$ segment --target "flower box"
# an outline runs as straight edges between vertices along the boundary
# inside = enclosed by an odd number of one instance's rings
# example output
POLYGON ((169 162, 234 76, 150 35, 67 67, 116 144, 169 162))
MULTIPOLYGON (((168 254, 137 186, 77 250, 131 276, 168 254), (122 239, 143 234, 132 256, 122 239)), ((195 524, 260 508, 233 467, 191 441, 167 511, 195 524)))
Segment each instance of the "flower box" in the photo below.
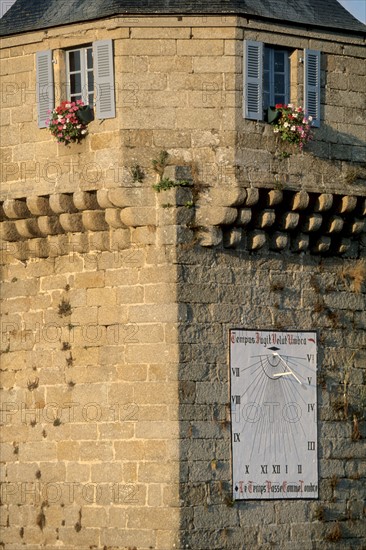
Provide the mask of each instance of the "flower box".
MULTIPOLYGON (((311 116, 307 116, 302 107, 296 107, 292 104, 282 105, 284 104, 276 104, 275 108, 270 109, 277 111, 279 115, 277 119, 273 120, 274 127, 273 132, 279 135, 280 139, 298 147, 301 152, 306 143, 308 143, 313 138, 313 134, 311 128, 313 120, 311 116)), ((275 113, 271 113, 271 117, 275 117, 275 113)))
POLYGON ((84 106, 79 106, 79 108, 77 112, 76 111, 76 115, 81 123, 86 124, 87 124, 94 120, 94 112, 92 108, 88 105, 82 105, 84 106))
POLYGON ((267 122, 271 124, 275 124, 277 122, 281 115, 281 112, 275 107, 268 107, 267 110, 267 122))
POLYGON ((73 142, 79 143, 87 134, 87 122, 82 121, 78 114, 80 110, 84 111, 84 107, 87 107, 83 113, 88 119, 92 120, 91 115, 93 116, 92 110, 89 106, 85 106, 82 100, 71 101, 65 100, 52 111, 49 111, 50 117, 46 122, 51 133, 57 139, 58 143, 63 143, 67 145, 73 142))

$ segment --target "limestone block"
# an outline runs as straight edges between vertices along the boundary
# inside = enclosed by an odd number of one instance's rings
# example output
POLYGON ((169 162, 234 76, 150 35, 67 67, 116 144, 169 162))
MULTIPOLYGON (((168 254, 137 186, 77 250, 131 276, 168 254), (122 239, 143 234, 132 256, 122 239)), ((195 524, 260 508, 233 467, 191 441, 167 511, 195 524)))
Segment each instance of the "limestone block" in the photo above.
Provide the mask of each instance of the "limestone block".
MULTIPOLYGON (((73 235, 69 234, 69 238, 70 242, 69 245, 69 249, 72 254, 78 253, 81 254, 89 252, 89 242, 87 233, 78 232, 80 233, 73 235)), ((83 227, 81 220, 81 214, 72 215, 75 216, 80 220, 80 227, 83 227)))
POLYGON ((123 222, 122 222, 120 217, 121 211, 121 209, 115 208, 106 208, 105 213, 105 218, 106 222, 110 227, 115 228, 120 228, 124 226, 123 222))
POLYGON ((246 206, 252 206, 256 204, 258 202, 259 198, 259 189, 255 188, 247 188, 247 194, 246 203, 245 201, 246 206))
POLYGON ((100 207, 101 208, 111 208, 115 205, 109 200, 108 196, 109 190, 107 189, 98 189, 97 192, 97 200, 100 207))
POLYGON ((221 228, 214 226, 216 227, 205 227, 200 230, 197 234, 198 239, 201 246, 207 247, 211 247, 219 245, 223 241, 223 236, 221 228))
POLYGON ((293 210, 301 210, 306 209, 309 203, 309 198, 310 200, 309 194, 305 191, 300 191, 293 196, 291 204, 293 210))
POLYGON ((332 207, 333 203, 333 195, 331 194, 320 194, 316 199, 314 207, 314 211, 317 212, 327 211, 328 210, 332 207))
POLYGON ((33 238, 29 243, 29 248, 31 255, 31 257, 46 258, 50 257, 50 245, 46 238, 33 238))
POLYGON ((158 220, 159 226, 172 225, 184 225, 188 224, 192 222, 194 218, 194 208, 187 206, 177 207, 171 206, 169 202, 167 207, 162 206, 158 211, 158 220))
POLYGON ((141 207, 127 207, 122 209, 121 214, 121 221, 127 226, 135 227, 149 225, 156 225, 156 213, 155 208, 141 207))
POLYGON ((21 239, 21 237, 16 227, 15 222, 11 221, 5 221, 0 224, 0 235, 2 240, 11 242, 16 241, 21 239))
POLYGON ((339 253, 342 254, 346 253, 350 248, 351 246, 351 240, 349 239, 341 239, 341 242, 339 243, 338 250, 339 253))
POLYGON ((365 216, 366 214, 366 199, 361 199, 359 208, 358 209, 360 213, 360 215, 365 216))
POLYGON ((291 247, 293 251, 298 252, 302 252, 307 250, 309 246, 309 235, 300 233, 299 235, 294 236, 291 242, 291 247))
POLYGON ((90 250, 94 250, 98 252, 109 250, 110 246, 110 240, 109 231, 98 230, 98 232, 89 233, 88 238, 90 250))
POLYGON ((149 227, 143 226, 145 227, 137 227, 131 230, 131 242, 139 244, 155 244, 156 238, 156 227, 149 227))
POLYGON ((306 217, 304 222, 302 226, 302 231, 307 232, 317 231, 320 227, 322 223, 323 219, 322 215, 315 213, 317 214, 313 214, 306 217))
POLYGON ((191 188, 187 187, 176 187, 163 192, 164 193, 156 193, 156 198, 160 206, 164 204, 170 204, 176 206, 183 206, 189 202, 193 200, 193 196, 191 188))
POLYGON ((251 221, 252 217, 252 212, 250 208, 240 208, 238 211, 238 216, 236 220, 236 224, 241 226, 245 226, 246 225, 251 221))
POLYGON ((30 217, 31 215, 26 203, 25 200, 13 199, 6 199, 3 204, 3 209, 6 216, 11 219, 20 219, 30 217))
POLYGON ((227 225, 234 223, 234 222, 237 217, 237 211, 235 208, 225 207, 213 207, 204 206, 196 208, 196 222, 200 225, 206 226, 227 225))
POLYGON ((128 248, 130 245, 130 230, 121 228, 115 230, 111 232, 111 249, 114 250, 120 250, 128 248))
POLYGON ((281 224, 281 228, 282 228, 286 230, 292 230, 296 228, 299 222, 300 217, 299 213, 295 212, 287 212, 282 216, 280 224, 281 224))
POLYGON ((84 228, 82 220, 82 215, 79 213, 61 213, 59 219, 60 223, 63 229, 67 232, 83 232, 84 228))
POLYGON ((53 213, 49 205, 49 201, 48 197, 38 196, 31 196, 26 198, 26 203, 28 208, 31 213, 36 216, 47 216, 53 213))
POLYGON ((247 245, 250 250, 257 250, 261 248, 266 244, 267 238, 266 233, 262 231, 256 230, 248 234, 247 239, 247 245))
POLYGON ((315 243, 314 248, 314 252, 316 252, 323 253, 328 251, 331 245, 331 238, 326 236, 323 236, 315 243))
POLYGON ((274 210, 267 209, 255 216, 254 224, 259 228, 263 228, 272 226, 274 223, 276 219, 276 214, 274 210))
POLYGON ((240 228, 235 228, 230 231, 224 233, 224 239, 223 243, 225 248, 236 248, 240 244, 242 237, 242 231, 244 231, 240 228))
POLYGON ((274 189, 267 192, 264 199, 264 204, 269 207, 275 206, 276 205, 282 202, 283 198, 283 192, 280 190, 274 189))
POLYGON ((74 204, 72 195, 66 194, 51 194, 49 200, 49 204, 53 212, 57 214, 68 213, 74 213, 78 211, 74 204))
POLYGON ((341 217, 337 216, 332 216, 327 222, 325 226, 325 229, 326 233, 337 233, 341 231, 343 229, 344 221, 341 217))
POLYGON ((41 234, 46 236, 49 235, 53 235, 63 233, 63 229, 59 221, 58 216, 54 216, 44 215, 46 216, 41 216, 37 218, 38 227, 41 234))
POLYGON ((351 223, 348 229, 348 232, 355 235, 359 234, 364 231, 365 231, 366 225, 366 220, 358 219, 354 219, 351 223))
POLYGON ((94 192, 78 191, 73 194, 73 201, 75 206, 77 210, 93 210, 99 208, 99 207, 96 195, 94 192))
POLYGON ((41 236, 42 235, 39 229, 36 218, 30 218, 28 219, 19 219, 15 221, 16 228, 18 232, 22 237, 27 238, 33 238, 37 236, 41 236))
POLYGON ((357 197, 353 196, 343 196, 340 203, 338 207, 338 212, 341 213, 345 213, 353 211, 356 207, 357 203, 357 197))
POLYGON ((276 250, 282 250, 286 248, 288 244, 289 240, 289 236, 285 233, 280 232, 276 232, 271 236, 270 243, 270 248, 276 250))
POLYGON ((86 210, 82 212, 82 222, 84 226, 87 230, 94 231, 104 231, 108 229, 108 225, 105 219, 105 215, 104 211, 100 210, 86 210))
POLYGON ((218 189, 215 188, 210 191, 210 196, 214 204, 220 206, 236 206, 244 204, 247 196, 247 191, 245 188, 235 187, 224 187, 226 188, 218 189))
POLYGON ((151 207, 155 206, 156 195, 154 190, 149 188, 117 188, 113 189, 110 189, 108 193, 108 198, 115 206, 122 207, 132 206, 133 207, 141 206, 142 207, 151 206, 151 207))

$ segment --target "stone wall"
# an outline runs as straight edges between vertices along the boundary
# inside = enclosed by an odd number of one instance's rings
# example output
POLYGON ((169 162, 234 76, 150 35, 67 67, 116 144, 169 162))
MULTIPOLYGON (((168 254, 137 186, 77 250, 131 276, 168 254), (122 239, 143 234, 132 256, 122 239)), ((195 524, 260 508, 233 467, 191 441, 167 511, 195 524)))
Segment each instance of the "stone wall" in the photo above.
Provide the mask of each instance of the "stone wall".
POLYGON ((365 351, 365 285, 357 283, 358 269, 365 278, 365 264, 357 261, 273 253, 254 254, 247 250, 217 249, 186 251, 182 256, 181 278, 178 287, 181 301, 187 303, 189 322, 180 327, 182 355, 180 369, 180 416, 181 452, 180 473, 182 506, 181 523, 184 543, 194 550, 294 548, 344 549, 362 548, 365 543, 363 496, 365 479, 363 455, 365 431, 364 404, 366 358, 365 351), (237 327, 273 330, 317 330, 319 342, 318 353, 318 418, 319 500, 241 502, 232 500, 231 469, 230 399, 228 364, 229 345, 228 330, 237 327))
MULTIPOLYGON (((2 546, 7 550, 51 548, 114 550, 231 549, 290 548, 299 543, 305 548, 360 548, 364 545, 362 492, 365 475, 362 458, 365 351, 364 221, 365 215, 365 147, 362 124, 365 105, 365 70, 362 38, 304 30, 302 37, 293 28, 230 17, 137 18, 113 19, 6 38, 2 43, 2 153, 1 226, 3 238, 2 335, 2 500, 4 504, 2 546), (231 502, 230 425, 227 330, 232 327, 319 330, 319 400, 320 498, 318 502, 231 502), (269 124, 242 119, 242 39, 246 37, 297 48, 320 48, 323 52, 322 126, 305 152, 284 157, 269 124), (108 38, 114 39, 117 118, 91 122, 88 136, 81 144, 57 145, 47 130, 36 127, 35 51, 54 49, 56 92, 63 88, 62 48, 108 38), (158 193, 151 188, 158 178, 151 165, 163 149, 170 154, 164 174, 172 180, 187 179, 190 186, 158 193), (146 176, 139 182, 130 170, 137 164, 146 176)), ((299 64, 297 98, 301 102, 301 70, 299 64)))

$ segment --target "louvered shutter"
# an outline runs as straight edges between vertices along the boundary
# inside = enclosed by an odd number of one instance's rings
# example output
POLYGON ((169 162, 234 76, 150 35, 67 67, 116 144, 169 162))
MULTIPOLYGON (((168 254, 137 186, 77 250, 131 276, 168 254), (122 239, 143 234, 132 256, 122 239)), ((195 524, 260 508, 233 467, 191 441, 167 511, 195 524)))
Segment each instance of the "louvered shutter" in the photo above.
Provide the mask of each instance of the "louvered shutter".
POLYGON ((104 40, 102 41, 93 42, 93 56, 94 70, 96 101, 96 115, 98 119, 115 118, 115 104, 114 81, 113 54, 113 49, 112 40, 104 40))
POLYGON ((304 104, 305 112, 313 117, 313 126, 318 127, 320 126, 320 51, 305 49, 304 54, 304 104))
POLYGON ((50 117, 48 111, 54 109, 54 81, 53 76, 52 53, 51 50, 36 52, 36 90, 38 119, 38 128, 47 128, 46 120, 50 117))
POLYGON ((259 120, 263 120, 263 101, 262 97, 263 87, 263 43, 254 41, 244 40, 244 66, 243 70, 244 82, 244 117, 250 119, 259 120))

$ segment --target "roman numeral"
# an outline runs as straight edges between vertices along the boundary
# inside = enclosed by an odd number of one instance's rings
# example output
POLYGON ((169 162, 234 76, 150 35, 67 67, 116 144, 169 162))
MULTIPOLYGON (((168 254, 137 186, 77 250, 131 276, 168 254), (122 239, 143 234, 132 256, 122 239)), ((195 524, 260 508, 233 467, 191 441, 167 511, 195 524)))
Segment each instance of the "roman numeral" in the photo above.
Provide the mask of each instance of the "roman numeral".
POLYGON ((245 465, 245 474, 249 474, 249 465, 245 465))
POLYGON ((261 472, 262 474, 266 474, 268 473, 268 469, 267 465, 261 465, 261 472))
POLYGON ((315 442, 313 441, 308 441, 308 450, 315 451, 315 442))
POLYGON ((307 354, 308 363, 309 362, 314 362, 314 354, 307 354))
POLYGON ((298 465, 298 474, 302 474, 302 465, 298 465))
POLYGON ((234 442, 240 442, 240 434, 238 433, 234 433, 234 442))
POLYGON ((236 405, 240 405, 241 401, 241 396, 239 395, 236 395, 232 396, 232 403, 236 405))
POLYGON ((307 380, 308 380, 308 384, 311 385, 312 377, 308 377, 307 380))
POLYGON ((272 465, 272 473, 279 474, 280 472, 280 465, 272 465))
POLYGON ((239 377, 240 375, 240 369, 238 368, 231 368, 231 369, 233 376, 239 377))
POLYGON ((313 412, 315 408, 315 403, 308 403, 308 412, 313 412))

